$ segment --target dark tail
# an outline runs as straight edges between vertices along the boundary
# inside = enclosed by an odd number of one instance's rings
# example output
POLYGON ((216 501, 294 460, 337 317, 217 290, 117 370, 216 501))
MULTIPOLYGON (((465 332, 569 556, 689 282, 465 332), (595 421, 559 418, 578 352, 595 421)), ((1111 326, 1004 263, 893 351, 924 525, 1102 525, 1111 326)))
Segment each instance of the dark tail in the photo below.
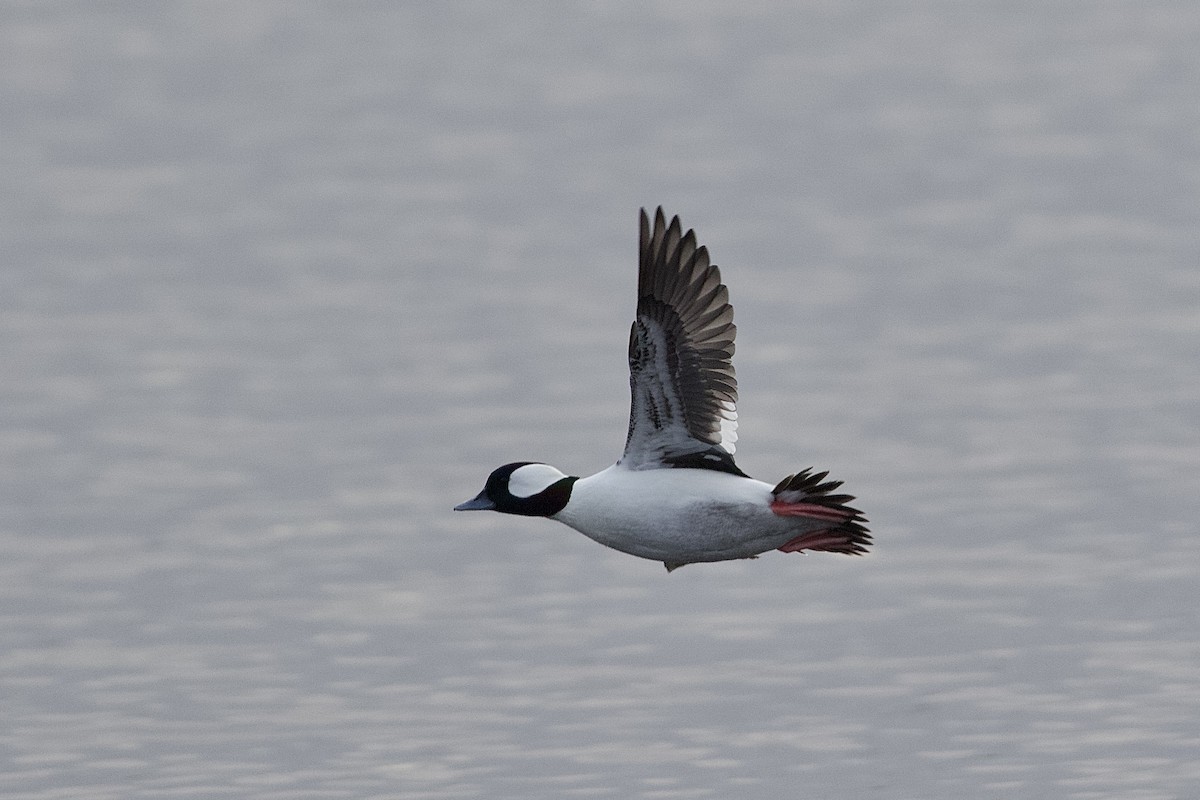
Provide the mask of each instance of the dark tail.
POLYGON ((811 468, 783 479, 773 490, 772 511, 779 516, 794 516, 830 523, 824 527, 799 536, 777 549, 786 552, 797 552, 803 550, 815 550, 860 555, 866 553, 873 540, 864 523, 868 522, 859 510, 846 504, 856 499, 852 495, 832 493, 842 485, 841 481, 824 481, 829 472, 812 473, 811 468))

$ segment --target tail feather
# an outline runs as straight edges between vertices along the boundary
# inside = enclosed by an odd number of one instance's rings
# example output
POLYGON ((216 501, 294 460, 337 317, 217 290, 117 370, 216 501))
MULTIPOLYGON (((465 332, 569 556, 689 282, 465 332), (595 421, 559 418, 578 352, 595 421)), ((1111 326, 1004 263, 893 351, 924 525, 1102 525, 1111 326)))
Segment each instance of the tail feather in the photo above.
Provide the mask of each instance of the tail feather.
POLYGON ((830 523, 829 527, 823 527, 796 537, 778 549, 784 552, 797 552, 803 550, 815 550, 860 555, 866 553, 873 541, 865 524, 867 520, 858 509, 847 505, 856 498, 847 494, 833 494, 843 483, 836 480, 826 481, 827 471, 815 473, 810 468, 782 480, 772 491, 771 511, 780 516, 795 516, 830 523))

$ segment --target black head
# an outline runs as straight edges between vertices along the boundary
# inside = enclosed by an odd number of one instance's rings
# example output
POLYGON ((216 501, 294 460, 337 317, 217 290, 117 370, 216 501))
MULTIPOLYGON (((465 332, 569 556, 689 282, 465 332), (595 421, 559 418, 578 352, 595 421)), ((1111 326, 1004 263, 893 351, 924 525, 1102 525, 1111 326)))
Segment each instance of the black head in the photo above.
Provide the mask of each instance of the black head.
POLYGON ((565 475, 555 468, 541 462, 515 462, 499 467, 491 473, 483 490, 473 499, 456 506, 453 510, 490 510, 517 515, 549 517, 561 511, 569 501, 573 485, 579 478, 565 475))

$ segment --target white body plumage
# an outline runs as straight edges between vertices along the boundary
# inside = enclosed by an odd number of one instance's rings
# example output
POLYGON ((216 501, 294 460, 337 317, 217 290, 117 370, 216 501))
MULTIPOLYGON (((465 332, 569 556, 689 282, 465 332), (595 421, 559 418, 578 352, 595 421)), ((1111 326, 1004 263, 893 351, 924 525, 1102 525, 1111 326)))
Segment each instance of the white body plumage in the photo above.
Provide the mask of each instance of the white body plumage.
POLYGON ((632 470, 616 465, 574 483, 568 504, 553 517, 605 546, 636 556, 662 561, 669 565, 746 558, 778 548, 808 529, 828 527, 828 522, 811 521, 811 525, 803 525, 803 518, 778 516, 771 511, 772 485, 760 481, 713 470, 689 469, 632 470))

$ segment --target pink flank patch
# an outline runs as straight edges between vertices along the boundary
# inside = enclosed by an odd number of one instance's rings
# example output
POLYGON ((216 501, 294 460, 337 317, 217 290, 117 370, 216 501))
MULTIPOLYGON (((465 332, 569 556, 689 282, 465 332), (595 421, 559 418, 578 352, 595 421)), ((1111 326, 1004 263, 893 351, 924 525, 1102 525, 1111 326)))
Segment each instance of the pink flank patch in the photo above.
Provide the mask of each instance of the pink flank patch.
POLYGON ((844 511, 817 504, 807 503, 790 503, 774 499, 770 504, 772 512, 780 516, 800 516, 829 522, 842 523, 852 516, 844 511))

